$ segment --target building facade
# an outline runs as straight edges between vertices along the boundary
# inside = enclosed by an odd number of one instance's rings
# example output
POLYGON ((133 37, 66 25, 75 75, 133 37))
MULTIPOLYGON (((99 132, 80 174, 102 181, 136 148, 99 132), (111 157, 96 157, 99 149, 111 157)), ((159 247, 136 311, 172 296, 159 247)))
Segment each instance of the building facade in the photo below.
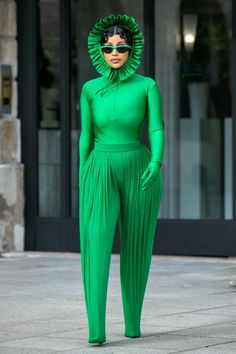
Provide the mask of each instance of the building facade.
MULTIPOLYGON (((163 118, 165 122, 166 143, 163 165, 163 194, 156 233, 154 253, 165 254, 231 256, 236 254, 236 215, 235 211, 236 189, 236 143, 235 105, 236 89, 236 6, 232 0, 191 0, 109 1, 23 0, 16 2, 12 0, 0 1, 0 60, 1 64, 0 177, 0 250, 79 251, 78 210, 78 139, 80 132, 80 114, 79 97, 82 84, 87 80, 97 76, 87 54, 87 38, 89 30, 99 18, 111 14, 125 13, 136 18, 144 33, 145 45, 142 65, 138 73, 153 77, 159 84, 163 100, 163 118)), ((119 252, 119 230, 117 229, 114 241, 113 252, 119 252)), ((147 133, 144 128, 143 142, 148 145, 147 133)))
POLYGON ((16 4, 14 1, 0 1, 0 60, 1 70, 0 75, 1 79, 0 96, 1 101, 0 108, 0 252, 4 250, 24 250, 24 165, 22 164, 21 147, 21 126, 17 106, 18 90, 17 75, 18 71, 17 52, 17 35, 16 4))

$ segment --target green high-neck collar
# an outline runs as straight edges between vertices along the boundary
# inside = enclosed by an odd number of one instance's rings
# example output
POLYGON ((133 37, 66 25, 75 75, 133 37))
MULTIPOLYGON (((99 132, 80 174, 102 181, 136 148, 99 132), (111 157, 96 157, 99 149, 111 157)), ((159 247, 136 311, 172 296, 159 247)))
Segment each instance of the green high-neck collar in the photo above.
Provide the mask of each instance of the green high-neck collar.
POLYGON ((119 79, 120 80, 124 80, 134 74, 141 64, 141 58, 143 50, 143 38, 142 33, 139 29, 139 26, 136 22, 134 18, 124 14, 118 15, 110 15, 106 17, 102 18, 98 21, 90 32, 88 38, 88 51, 93 64, 97 71, 103 76, 107 78, 112 81, 119 79), (125 27, 129 30, 132 35, 132 48, 128 58, 125 64, 121 67, 117 69, 112 68, 105 60, 104 55, 101 49, 100 42, 102 34, 110 27, 116 25, 120 25, 125 27))

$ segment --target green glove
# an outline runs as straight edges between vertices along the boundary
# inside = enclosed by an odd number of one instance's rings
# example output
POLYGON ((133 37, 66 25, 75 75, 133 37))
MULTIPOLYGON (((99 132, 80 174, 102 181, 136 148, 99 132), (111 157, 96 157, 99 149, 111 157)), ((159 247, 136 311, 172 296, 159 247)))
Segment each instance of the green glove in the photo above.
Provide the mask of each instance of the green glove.
POLYGON ((158 161, 152 161, 154 162, 150 162, 148 166, 144 172, 141 178, 142 182, 142 190, 145 191, 149 190, 152 186, 154 182, 158 179, 160 171, 161 165, 158 161))

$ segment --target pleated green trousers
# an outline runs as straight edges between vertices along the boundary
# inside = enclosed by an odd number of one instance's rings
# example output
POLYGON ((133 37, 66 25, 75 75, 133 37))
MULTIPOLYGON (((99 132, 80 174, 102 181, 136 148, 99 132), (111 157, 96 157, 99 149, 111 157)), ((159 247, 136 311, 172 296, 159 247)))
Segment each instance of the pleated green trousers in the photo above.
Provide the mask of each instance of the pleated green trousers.
POLYGON ((116 225, 118 221, 120 237, 120 277, 125 327, 124 335, 128 337, 137 337, 141 335, 140 329, 141 313, 150 266, 158 214, 162 192, 162 174, 161 169, 158 178, 148 191, 141 191, 141 177, 150 162, 150 151, 146 146, 140 143, 118 144, 106 144, 95 142, 94 148, 91 152, 83 168, 80 179, 79 209, 80 223, 80 241, 81 263, 83 283, 89 330, 89 343, 106 342, 106 331, 105 327, 108 281, 112 248, 116 225))

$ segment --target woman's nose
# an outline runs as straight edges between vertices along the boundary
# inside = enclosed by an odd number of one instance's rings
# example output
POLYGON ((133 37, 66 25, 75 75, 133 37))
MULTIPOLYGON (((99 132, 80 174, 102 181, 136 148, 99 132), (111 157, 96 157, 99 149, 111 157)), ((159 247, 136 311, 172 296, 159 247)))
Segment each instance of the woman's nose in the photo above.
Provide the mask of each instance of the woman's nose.
POLYGON ((117 55, 118 53, 117 49, 115 48, 112 53, 113 55, 117 55))

